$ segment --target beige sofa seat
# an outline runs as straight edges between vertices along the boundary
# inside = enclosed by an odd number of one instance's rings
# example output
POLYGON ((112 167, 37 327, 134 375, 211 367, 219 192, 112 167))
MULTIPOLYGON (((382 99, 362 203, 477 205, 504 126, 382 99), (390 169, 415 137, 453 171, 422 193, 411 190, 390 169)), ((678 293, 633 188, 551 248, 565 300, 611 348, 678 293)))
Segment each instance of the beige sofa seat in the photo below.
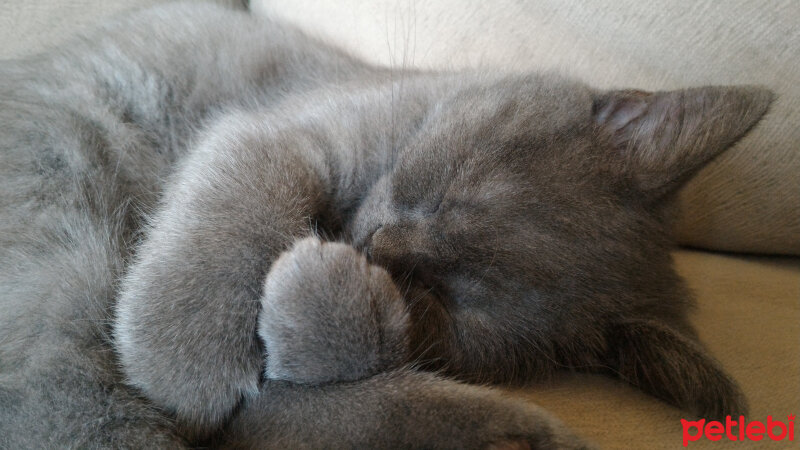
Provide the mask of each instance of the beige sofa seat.
MULTIPOLYGON (((733 256, 695 251, 681 250, 675 253, 676 265, 698 297, 698 307, 692 316, 703 340, 731 374, 739 381, 750 401, 752 419, 765 421, 767 415, 782 417, 800 411, 800 258, 733 256)), ((681 412, 616 381, 599 376, 567 375, 555 382, 508 392, 530 399, 556 414, 583 435, 604 448, 681 448, 681 412)), ((24 55, 61 41, 70 34, 120 10, 159 2, 154 0, 27 0, 23 2, 0 1, 0 58, 24 55)), ((340 9, 337 15, 328 10, 329 18, 343 19, 326 27, 329 31, 352 25, 345 18, 364 20, 355 9, 340 9)), ((275 0, 272 5, 282 5, 296 17, 303 12, 299 8, 309 2, 282 2, 275 0)), ((506 32, 502 24, 486 23, 485 34, 506 32)), ((689 448, 717 448, 720 443, 704 442, 691 443, 689 448)), ((763 440, 759 445, 765 448, 786 448, 781 444, 763 440)), ((424 58, 426 47, 418 42, 416 58, 424 58)), ((752 158, 753 164, 764 164, 760 156, 752 158)), ((388 40, 384 39, 370 45, 383 46, 388 40)), ((261 10, 266 2, 252 1, 261 10)), ((383 13, 392 18, 393 10, 387 8, 383 13)), ((322 15, 307 15, 323 21, 322 15)), ((412 3, 396 2, 399 6, 412 3)), ((350 2, 336 5, 354 5, 350 2)))

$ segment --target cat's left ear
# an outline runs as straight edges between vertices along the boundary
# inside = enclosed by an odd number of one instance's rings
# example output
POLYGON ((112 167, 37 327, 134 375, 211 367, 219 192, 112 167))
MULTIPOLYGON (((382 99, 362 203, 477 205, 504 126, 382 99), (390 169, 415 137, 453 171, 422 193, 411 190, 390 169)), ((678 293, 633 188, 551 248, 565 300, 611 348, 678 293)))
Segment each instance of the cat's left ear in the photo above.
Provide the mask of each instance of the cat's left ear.
POLYGON ((593 116, 601 134, 610 140, 612 151, 619 153, 621 165, 618 169, 653 200, 677 189, 702 167, 744 135, 764 115, 773 99, 773 93, 767 89, 751 86, 732 87, 705 87, 665 92, 611 91, 598 94, 594 99, 593 116))

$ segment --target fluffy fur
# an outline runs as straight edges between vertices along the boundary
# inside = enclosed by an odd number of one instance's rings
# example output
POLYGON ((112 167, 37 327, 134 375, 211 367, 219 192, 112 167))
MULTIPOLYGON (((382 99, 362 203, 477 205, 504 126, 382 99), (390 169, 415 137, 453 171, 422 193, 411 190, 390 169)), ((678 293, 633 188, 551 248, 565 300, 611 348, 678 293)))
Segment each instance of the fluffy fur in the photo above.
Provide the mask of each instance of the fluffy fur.
POLYGON ((205 444, 236 447, 481 447, 496 445, 579 448, 586 445, 540 409, 458 381, 520 382, 547 377, 559 369, 606 371, 695 414, 716 417, 743 412, 746 404, 735 385, 701 347, 685 317, 691 297, 670 265, 669 209, 675 189, 755 124, 770 104, 771 93, 754 87, 711 87, 672 92, 598 91, 556 75, 398 72, 370 66, 282 25, 218 7, 188 4, 157 8, 120 19, 56 52, 0 65, 0 308, 0 447, 150 447, 205 444))

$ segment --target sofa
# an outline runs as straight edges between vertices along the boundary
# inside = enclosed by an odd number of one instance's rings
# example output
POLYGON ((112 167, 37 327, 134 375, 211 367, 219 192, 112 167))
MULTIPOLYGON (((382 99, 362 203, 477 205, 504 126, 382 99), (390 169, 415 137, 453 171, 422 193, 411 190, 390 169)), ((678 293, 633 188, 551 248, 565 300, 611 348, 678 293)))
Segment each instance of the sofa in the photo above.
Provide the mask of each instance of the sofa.
MULTIPOLYGON (((748 420, 786 420, 787 415, 800 413, 800 198, 800 28, 800 3, 791 0, 763 3, 752 0, 735 0, 721 5, 712 1, 602 1, 584 4, 574 1, 423 2, 392 0, 250 0, 251 12, 281 18, 376 63, 440 69, 481 66, 499 70, 560 70, 600 87, 622 86, 643 89, 665 89, 688 85, 752 83, 766 84, 779 95, 772 110, 755 131, 697 176, 681 195, 676 235, 684 247, 674 251, 675 265, 697 297, 698 304, 691 316, 702 340, 742 387, 751 404, 748 420)), ((543 406, 600 448, 681 448, 683 412, 612 379, 595 375, 565 374, 556 381, 507 390, 508 395, 519 396, 543 406)), ((0 1, 0 59, 23 56, 65 41, 70 35, 120 11, 157 3, 161 0, 26 0, 24 2, 0 1)), ((789 443, 766 440, 745 443, 744 447, 785 448, 789 443)), ((716 448, 720 443, 702 439, 688 444, 692 448, 716 448)), ((247 1, 218 0, 241 8, 247 1)))

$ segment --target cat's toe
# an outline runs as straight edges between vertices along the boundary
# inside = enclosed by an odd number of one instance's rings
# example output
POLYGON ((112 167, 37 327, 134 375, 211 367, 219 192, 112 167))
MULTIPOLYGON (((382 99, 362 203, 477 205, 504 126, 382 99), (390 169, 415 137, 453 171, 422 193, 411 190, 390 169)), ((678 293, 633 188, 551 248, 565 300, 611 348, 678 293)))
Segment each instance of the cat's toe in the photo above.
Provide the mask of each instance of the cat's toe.
POLYGON ((496 442, 491 443, 487 446, 487 450, 531 450, 531 446, 526 440, 522 439, 515 440, 504 440, 496 442))
POLYGON ((503 398, 498 401, 487 402, 480 414, 486 414, 486 420, 479 432, 481 445, 467 445, 479 448, 497 450, 565 449, 572 450, 586 450, 596 448, 573 432, 568 426, 539 407, 524 401, 508 398, 503 398))
POLYGON ((524 438, 512 438, 496 441, 489 444, 486 448, 486 450, 534 450, 538 448, 559 449, 582 450, 591 450, 593 447, 576 437, 554 442, 552 446, 543 447, 533 444, 524 438))
POLYGON ((316 238, 306 238, 299 241, 273 264, 265 282, 258 332, 264 342, 267 355, 267 377, 309 384, 360 379, 397 366, 406 358, 408 345, 406 335, 408 320, 403 300, 390 277, 383 269, 372 265, 352 247, 344 244, 323 242, 316 238))

